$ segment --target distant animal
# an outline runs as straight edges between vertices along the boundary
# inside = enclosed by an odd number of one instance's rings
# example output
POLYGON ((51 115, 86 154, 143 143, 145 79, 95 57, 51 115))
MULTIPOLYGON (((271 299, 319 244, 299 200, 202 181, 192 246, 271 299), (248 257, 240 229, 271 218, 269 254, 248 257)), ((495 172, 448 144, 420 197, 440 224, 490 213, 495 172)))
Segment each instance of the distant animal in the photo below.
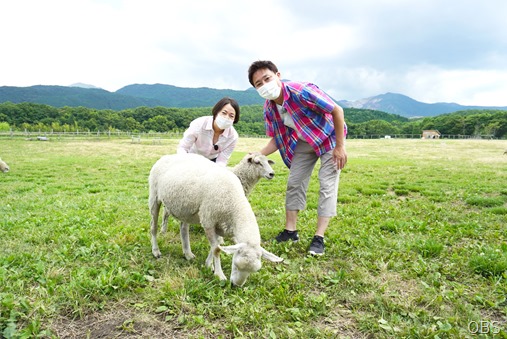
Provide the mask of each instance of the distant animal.
POLYGON ((195 257, 190 248, 188 224, 201 224, 210 244, 210 249, 206 262, 206 266, 212 269, 217 277, 221 280, 227 280, 222 270, 220 259, 220 251, 232 255, 232 270, 230 278, 232 284, 236 286, 243 286, 250 274, 257 271, 262 267, 261 258, 274 262, 280 262, 284 260, 261 247, 261 239, 257 221, 239 178, 230 170, 220 166, 197 154, 174 154, 161 157, 152 167, 149 177, 149 208, 151 216, 150 229, 152 250, 152 254, 157 258, 161 256, 157 241, 158 216, 162 202, 168 214, 181 221, 180 231, 183 253, 187 261, 195 257), (230 246, 221 246, 224 237, 231 238, 235 244, 230 246))
POLYGON ((4 162, 0 157, 0 171, 6 173, 4 172, 9 172, 10 169, 6 162, 4 162))
POLYGON ((503 154, 505 154, 503 155, 507 154, 507 150, 505 150, 503 154))
MULTIPOLYGON (((244 190, 245 195, 248 197, 256 184, 261 178, 265 178, 271 180, 275 174, 271 165, 274 165, 274 161, 259 153, 251 153, 246 155, 245 155, 239 163, 233 167, 226 167, 229 169, 239 178, 244 190)), ((169 215, 165 208, 162 222, 161 233, 165 233, 167 231, 169 215)))

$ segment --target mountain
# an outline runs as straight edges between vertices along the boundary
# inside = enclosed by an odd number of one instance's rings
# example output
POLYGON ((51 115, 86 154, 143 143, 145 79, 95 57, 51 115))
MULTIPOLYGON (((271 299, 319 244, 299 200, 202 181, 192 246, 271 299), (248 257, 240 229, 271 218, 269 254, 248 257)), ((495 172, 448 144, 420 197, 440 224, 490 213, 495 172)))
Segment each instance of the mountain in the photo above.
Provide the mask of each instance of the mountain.
POLYGON ((82 106, 88 108, 120 110, 135 107, 144 106, 148 106, 152 107, 161 105, 161 103, 154 99, 149 100, 137 97, 127 96, 120 94, 112 93, 102 89, 59 86, 50 86, 38 85, 29 87, 14 87, 6 86, 0 87, 0 102, 6 102, 19 103, 26 102, 44 104, 55 107, 65 107, 63 106, 76 107, 82 106))
POLYGON ((507 106, 502 107, 498 106, 465 106, 454 103, 422 103, 402 94, 392 93, 383 94, 355 101, 349 101, 343 100, 338 102, 342 107, 353 108, 371 109, 399 115, 405 117, 417 117, 434 116, 442 114, 465 110, 480 109, 490 109, 507 110, 507 106))
POLYGON ((120 94, 134 97, 159 101, 163 106, 170 107, 208 107, 212 106, 222 98, 227 96, 236 99, 240 105, 262 105, 264 101, 253 88, 242 91, 226 89, 214 89, 205 87, 199 88, 183 88, 170 85, 158 84, 149 85, 145 84, 134 84, 123 87, 115 92, 120 94))
MULTIPOLYGON (((115 92, 111 92, 89 85, 77 83, 69 87, 63 86, 48 86, 14 87, 6 86, 0 87, 0 103, 5 102, 19 103, 26 102, 44 104, 56 107, 62 107, 66 106, 75 107, 81 106, 89 108, 119 110, 143 106, 150 107, 160 106, 165 107, 189 108, 196 107, 211 107, 224 96, 229 96, 237 100, 240 105, 261 105, 265 102, 252 87, 245 90, 216 89, 204 87, 198 88, 186 88, 160 84, 134 84, 123 87, 115 92)), ((416 117, 433 116, 457 111, 477 109, 488 109, 507 110, 507 107, 487 106, 465 106, 454 103, 423 103, 401 94, 389 93, 354 101, 341 100, 336 102, 345 108, 354 108, 375 110, 398 115, 404 117, 416 117)))
POLYGON ((211 107, 224 96, 230 96, 237 100, 240 105, 261 105, 264 101, 253 88, 243 91, 206 88, 185 88, 161 84, 147 85, 135 84, 124 87, 115 92, 110 92, 96 87, 86 88, 81 84, 75 84, 69 87, 63 86, 48 86, 40 85, 28 87, 16 87, 6 86, 0 87, 0 103, 5 102, 19 103, 26 102, 44 104, 56 107, 62 107, 66 106, 73 107, 83 106, 88 108, 120 110, 142 106, 151 107, 161 106, 168 107, 211 107))

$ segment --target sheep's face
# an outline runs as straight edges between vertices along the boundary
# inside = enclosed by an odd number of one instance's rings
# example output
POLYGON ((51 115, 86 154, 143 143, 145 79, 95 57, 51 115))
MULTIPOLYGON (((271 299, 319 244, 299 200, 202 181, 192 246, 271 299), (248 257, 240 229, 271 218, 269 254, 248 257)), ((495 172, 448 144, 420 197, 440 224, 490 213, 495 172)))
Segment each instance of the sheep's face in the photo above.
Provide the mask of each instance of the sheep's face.
POLYGON ((271 166, 272 165, 274 164, 274 161, 259 153, 252 153, 254 154, 250 154, 247 156, 248 161, 255 166, 259 174, 259 177, 263 177, 267 179, 271 179, 275 176, 274 171, 271 166))
POLYGON ((218 246, 221 250, 229 254, 233 254, 232 266, 232 270, 230 279, 232 284, 239 287, 243 286, 250 274, 258 271, 262 267, 261 258, 274 262, 281 262, 283 259, 267 251, 258 245, 251 245, 244 243, 240 243, 232 246, 218 246))
POLYGON ((6 163, 1 160, 0 161, 0 171, 3 172, 9 172, 10 168, 9 167, 6 163))
POLYGON ((260 247, 256 248, 249 246, 244 246, 234 253, 232 261, 232 270, 230 279, 232 284, 239 287, 243 286, 250 274, 258 271, 262 266, 261 260, 262 252, 260 247))

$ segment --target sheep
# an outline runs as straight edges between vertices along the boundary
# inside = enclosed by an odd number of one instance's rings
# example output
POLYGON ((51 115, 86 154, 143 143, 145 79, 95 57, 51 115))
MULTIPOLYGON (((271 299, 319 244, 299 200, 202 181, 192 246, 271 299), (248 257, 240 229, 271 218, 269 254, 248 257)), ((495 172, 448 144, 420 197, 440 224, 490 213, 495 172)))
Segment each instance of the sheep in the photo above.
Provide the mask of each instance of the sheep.
POLYGON ((274 178, 274 172, 271 166, 274 164, 274 161, 259 153, 249 153, 237 165, 230 169, 240 180, 244 190, 245 196, 248 197, 257 182, 263 177, 270 180, 274 178))
MULTIPOLYGON (((274 172, 271 166, 274 164, 274 161, 259 153, 249 153, 243 157, 243 158, 235 167, 228 167, 240 180, 244 190, 245 195, 248 197, 257 182, 263 177, 270 180, 275 176, 274 172)), ((165 233, 167 231, 169 215, 164 209, 163 221, 162 222, 161 233, 165 233)))
POLYGON ((9 172, 10 169, 8 165, 0 158, 0 171, 3 172, 9 172))
POLYGON ((201 223, 210 244, 210 250, 206 260, 206 267, 211 268, 220 280, 227 280, 221 268, 220 255, 221 251, 232 255, 232 270, 230 279, 233 286, 243 286, 250 274, 257 271, 261 268, 261 257, 274 262, 280 262, 284 260, 261 247, 261 238, 256 218, 239 179, 233 172, 210 161, 204 157, 196 154, 173 154, 161 157, 152 167, 149 177, 149 206, 151 217, 150 227, 152 254, 158 259, 161 255, 156 238, 159 212, 162 202, 168 214, 181 221, 180 231, 183 253, 187 261, 196 258, 190 248, 188 224, 201 223), (235 244, 230 246, 221 246, 224 237, 231 237, 235 244))

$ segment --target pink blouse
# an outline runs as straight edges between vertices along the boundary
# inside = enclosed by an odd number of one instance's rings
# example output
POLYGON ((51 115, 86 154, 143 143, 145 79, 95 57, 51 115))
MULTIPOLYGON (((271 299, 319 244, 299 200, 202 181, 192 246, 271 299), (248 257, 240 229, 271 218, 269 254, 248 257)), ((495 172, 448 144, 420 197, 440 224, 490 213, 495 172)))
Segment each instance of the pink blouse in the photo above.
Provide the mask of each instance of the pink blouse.
POLYGON ((196 119, 191 122, 189 127, 184 133, 183 137, 180 141, 177 150, 177 154, 188 153, 194 153, 199 154, 211 160, 216 158, 216 163, 222 166, 226 166, 238 140, 238 134, 234 128, 234 127, 227 128, 219 137, 218 141, 213 145, 213 137, 214 133, 213 128, 213 116, 204 116, 196 119))

